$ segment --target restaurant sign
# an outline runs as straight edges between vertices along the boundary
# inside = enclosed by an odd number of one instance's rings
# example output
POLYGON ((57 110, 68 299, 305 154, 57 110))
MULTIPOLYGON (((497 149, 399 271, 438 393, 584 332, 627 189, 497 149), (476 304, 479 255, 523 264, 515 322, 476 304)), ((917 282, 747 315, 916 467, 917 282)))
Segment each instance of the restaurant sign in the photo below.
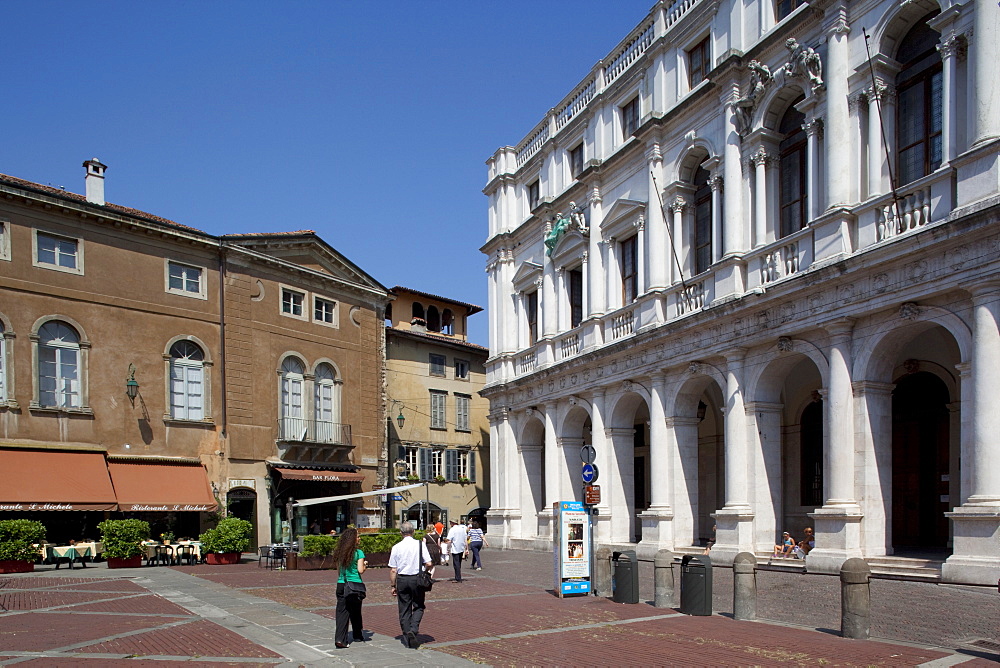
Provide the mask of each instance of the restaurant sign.
POLYGON ((135 504, 122 504, 119 508, 123 511, 158 511, 162 512, 185 511, 207 512, 216 510, 217 506, 214 504, 210 505, 206 504, 165 504, 157 505, 135 504))
POLYGON ((31 503, 0 503, 0 511, 63 511, 104 510, 112 510, 116 509, 116 504, 112 503, 108 504, 84 504, 62 503, 40 502, 33 502, 31 503))
POLYGON ((254 479, 229 479, 228 481, 229 489, 241 487, 245 487, 255 489, 256 487, 254 479))

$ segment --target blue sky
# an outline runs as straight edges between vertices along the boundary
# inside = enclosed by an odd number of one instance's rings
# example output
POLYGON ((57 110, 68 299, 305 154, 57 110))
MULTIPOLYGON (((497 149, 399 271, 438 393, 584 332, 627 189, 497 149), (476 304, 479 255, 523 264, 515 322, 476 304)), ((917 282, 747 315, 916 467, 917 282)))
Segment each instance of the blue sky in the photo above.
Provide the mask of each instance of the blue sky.
MULTIPOLYGON (((499 146, 516 143, 645 16, 654 0, 489 3, 481 2, 48 2, 4 3, 5 91, 0 107, 6 131, 0 154, 0 172, 82 194, 84 160, 96 156, 108 166, 105 198, 215 234, 311 229, 388 288, 398 284, 487 307, 485 256, 479 252, 487 233, 484 162, 499 146)), ((471 340, 487 345, 487 314, 470 318, 471 340)))

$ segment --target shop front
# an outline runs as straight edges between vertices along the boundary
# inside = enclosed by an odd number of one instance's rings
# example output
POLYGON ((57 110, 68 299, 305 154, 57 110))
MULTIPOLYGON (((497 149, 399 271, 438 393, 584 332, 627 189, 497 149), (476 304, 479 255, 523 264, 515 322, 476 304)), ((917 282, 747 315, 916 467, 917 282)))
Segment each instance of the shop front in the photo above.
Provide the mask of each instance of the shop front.
POLYGON ((299 506, 296 502, 313 498, 346 495, 360 491, 364 474, 352 468, 346 469, 293 467, 287 466, 272 466, 270 471, 273 499, 272 527, 274 539, 288 542, 301 535, 340 533, 351 524, 357 524, 355 507, 349 499, 319 506, 299 506))

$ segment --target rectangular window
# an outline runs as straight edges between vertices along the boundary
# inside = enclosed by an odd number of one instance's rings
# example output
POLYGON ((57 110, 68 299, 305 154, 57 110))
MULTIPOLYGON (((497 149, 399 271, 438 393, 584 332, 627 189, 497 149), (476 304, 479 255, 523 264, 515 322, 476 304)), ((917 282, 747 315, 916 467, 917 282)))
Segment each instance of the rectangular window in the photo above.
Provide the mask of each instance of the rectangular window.
POLYGON ((621 107, 623 135, 623 139, 627 139, 635 133, 639 126, 640 113, 639 104, 639 97, 637 96, 621 107))
POLYGON ((456 431, 470 431, 469 422, 469 417, 471 397, 466 395, 456 395, 455 401, 456 407, 456 431))
POLYGON ((692 89, 706 78, 711 68, 711 62, 709 36, 687 52, 688 56, 689 84, 692 89))
POLYGON ((787 16, 802 4, 803 0, 777 0, 777 19, 779 21, 787 16))
POLYGON ((10 260, 11 256, 10 257, 9 226, 9 221, 5 220, 0 220, 0 260, 10 260))
POLYGON ((446 415, 445 410, 447 393, 436 391, 430 391, 431 415, 431 420, 430 429, 446 429, 446 415))
POLYGON ((569 151, 571 175, 574 179, 584 170, 584 144, 581 143, 569 151))
POLYGON ((319 297, 314 297, 314 321, 331 325, 337 325, 337 302, 319 297))
POLYGON ((420 476, 419 461, 419 449, 415 447, 407 447, 405 450, 405 457, 408 473, 409 475, 420 476))
POLYGON ((172 293, 200 297, 204 295, 203 274, 203 268, 167 261, 167 291, 172 293))
POLYGON ((583 317, 583 290, 582 269, 574 269, 567 272, 568 288, 568 295, 570 306, 570 312, 571 318, 570 327, 575 328, 581 324, 583 317))
POLYGON ((303 317, 304 294, 287 288, 282 288, 282 313, 297 317, 303 317))
POLYGON ((430 375, 444 377, 446 374, 445 370, 446 364, 446 356, 435 354, 429 354, 429 361, 430 375))
POLYGON ((632 236, 621 243, 621 275, 623 287, 623 305, 627 305, 633 302, 638 296, 638 275, 637 236, 632 236))
POLYGON ((527 189, 529 210, 533 210, 538 205, 540 198, 540 182, 537 180, 528 185, 527 189))
POLYGON ((35 260, 37 265, 72 273, 79 273, 83 270, 80 254, 80 245, 78 240, 49 234, 42 232, 36 232, 35 260))
POLYGON ((469 377, 469 361, 461 360, 455 359, 455 378, 461 380, 467 380, 469 377))
POLYGON ((421 480, 430 480, 432 477, 431 452, 430 448, 419 448, 418 451, 419 455, 418 470, 418 474, 421 480))
POLYGON ((460 479, 464 478, 471 482, 475 482, 475 461, 474 454, 470 451, 458 452, 458 473, 460 479))
POLYGON ((203 369, 200 365, 196 366, 189 366, 175 362, 171 366, 171 415, 174 419, 183 420, 200 420, 204 419, 203 394, 203 369))
POLYGON ((445 477, 444 454, 445 451, 439 449, 431 450, 431 475, 432 479, 440 476, 445 477))
POLYGON ((526 294, 526 314, 529 340, 527 345, 534 345, 538 340, 538 292, 534 291, 526 294))

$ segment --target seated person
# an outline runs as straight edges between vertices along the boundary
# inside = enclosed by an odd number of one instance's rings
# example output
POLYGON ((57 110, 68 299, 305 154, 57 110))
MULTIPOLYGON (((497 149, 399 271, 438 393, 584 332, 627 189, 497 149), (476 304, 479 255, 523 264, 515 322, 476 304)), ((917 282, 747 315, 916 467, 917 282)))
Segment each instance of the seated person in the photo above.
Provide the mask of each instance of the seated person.
POLYGON ((773 557, 788 557, 792 556, 792 551, 796 544, 788 532, 783 532, 781 544, 774 547, 773 557))
POLYGON ((804 537, 798 544, 804 554, 808 554, 815 546, 815 536, 811 527, 806 527, 804 530, 804 537))

